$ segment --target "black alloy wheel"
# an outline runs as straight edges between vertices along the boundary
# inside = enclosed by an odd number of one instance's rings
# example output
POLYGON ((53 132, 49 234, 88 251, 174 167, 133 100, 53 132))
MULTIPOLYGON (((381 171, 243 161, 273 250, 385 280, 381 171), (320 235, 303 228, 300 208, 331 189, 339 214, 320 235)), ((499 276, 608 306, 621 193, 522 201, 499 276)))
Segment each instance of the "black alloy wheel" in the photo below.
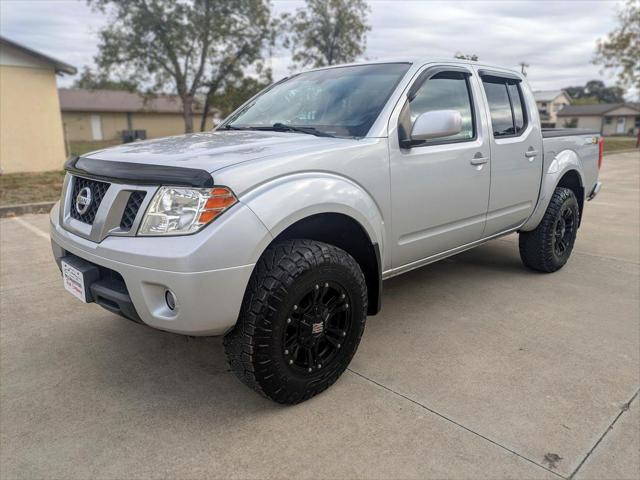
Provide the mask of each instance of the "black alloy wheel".
POLYGON ((224 343, 228 360, 232 370, 240 380, 260 394, 279 403, 294 404, 306 400, 323 391, 335 382, 346 369, 356 351, 365 327, 368 297, 364 275, 358 263, 345 251, 332 245, 316 241, 298 239, 277 241, 266 250, 258 262, 249 282, 238 321, 234 329, 225 336, 224 343))
POLYGON ((290 310, 286 320, 287 325, 283 333, 284 356, 288 365, 298 373, 303 374, 331 366, 331 362, 335 361, 351 325, 351 312, 348 294, 342 286, 334 282, 326 282, 322 284, 317 284, 303 293, 290 310))
POLYGON ((519 248, 522 261, 529 269, 547 273, 555 272, 564 266, 570 257, 577 235, 578 228, 580 223, 580 208, 574 191, 565 187, 557 187, 552 196, 546 211, 538 226, 532 231, 519 231, 519 248))
POLYGON ((564 205, 555 225, 553 248, 557 256, 561 258, 565 255, 575 235, 575 218, 573 209, 566 205, 564 205))

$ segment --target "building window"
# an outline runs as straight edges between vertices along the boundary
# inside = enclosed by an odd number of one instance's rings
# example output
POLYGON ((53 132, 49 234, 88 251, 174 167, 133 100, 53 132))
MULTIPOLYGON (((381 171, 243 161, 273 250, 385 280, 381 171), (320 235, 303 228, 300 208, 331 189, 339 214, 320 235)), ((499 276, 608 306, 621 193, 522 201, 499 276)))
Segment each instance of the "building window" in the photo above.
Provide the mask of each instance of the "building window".
POLYGON ((605 117, 605 124, 610 125, 612 122, 612 117, 605 117))
POLYGON ((640 128, 640 116, 636 116, 635 119, 635 126, 636 128, 640 128))

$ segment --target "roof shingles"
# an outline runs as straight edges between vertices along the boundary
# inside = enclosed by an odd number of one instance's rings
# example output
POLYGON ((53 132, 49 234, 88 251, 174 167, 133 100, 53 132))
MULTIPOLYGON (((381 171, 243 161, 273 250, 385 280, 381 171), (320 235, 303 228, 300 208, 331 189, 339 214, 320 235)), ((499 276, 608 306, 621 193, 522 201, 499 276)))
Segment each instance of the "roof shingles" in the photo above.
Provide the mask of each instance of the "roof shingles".
POLYGON ((566 93, 562 90, 548 90, 544 91, 535 91, 533 92, 536 102, 551 102, 561 95, 566 93))
MULTIPOLYGON (((182 113, 183 109, 181 99, 176 95, 146 95, 124 91, 110 90, 64 89, 59 89, 61 111, 92 112, 136 112, 159 113, 182 113)), ((194 101, 194 111, 200 111, 200 105, 194 101)))
POLYGON ((577 105, 566 105, 563 109, 558 112, 557 116, 599 116, 604 115, 608 112, 623 107, 634 109, 640 113, 640 104, 626 103, 615 103, 613 104, 599 104, 577 105))
POLYGON ((53 66, 57 73, 65 73, 73 75, 77 73, 77 69, 75 67, 49 56, 2 36, 0 36, 0 47, 9 47, 20 51, 29 56, 34 57, 53 66))

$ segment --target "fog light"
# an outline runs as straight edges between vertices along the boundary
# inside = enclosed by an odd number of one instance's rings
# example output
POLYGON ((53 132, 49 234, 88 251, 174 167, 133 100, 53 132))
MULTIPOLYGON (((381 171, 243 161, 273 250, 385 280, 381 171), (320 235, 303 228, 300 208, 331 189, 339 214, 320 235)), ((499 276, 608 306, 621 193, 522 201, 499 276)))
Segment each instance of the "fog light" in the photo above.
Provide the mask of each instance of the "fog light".
POLYGON ((170 290, 166 290, 165 295, 165 300, 167 305, 170 310, 175 310, 176 306, 176 298, 174 294, 170 290))

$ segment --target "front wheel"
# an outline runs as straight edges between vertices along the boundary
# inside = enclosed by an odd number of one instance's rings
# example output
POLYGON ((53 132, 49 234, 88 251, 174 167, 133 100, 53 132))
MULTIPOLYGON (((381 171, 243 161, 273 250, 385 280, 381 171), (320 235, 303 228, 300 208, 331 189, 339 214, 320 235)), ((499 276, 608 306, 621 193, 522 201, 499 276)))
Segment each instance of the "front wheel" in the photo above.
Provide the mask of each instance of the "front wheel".
POLYGON ((547 273, 556 271, 563 267, 570 257, 576 238, 580 213, 577 199, 572 190, 562 187, 557 187, 553 195, 544 216, 537 228, 529 232, 520 232, 519 239, 519 248, 522 261, 530 269, 547 273))
POLYGON ((268 248, 259 261, 248 285, 237 326, 224 338, 225 350, 232 370, 246 384, 261 394, 279 403, 295 404, 310 398, 332 385, 347 367, 356 351, 365 326, 367 306, 367 292, 364 276, 357 262, 346 252, 332 245, 308 240, 289 240, 276 243, 268 248))

